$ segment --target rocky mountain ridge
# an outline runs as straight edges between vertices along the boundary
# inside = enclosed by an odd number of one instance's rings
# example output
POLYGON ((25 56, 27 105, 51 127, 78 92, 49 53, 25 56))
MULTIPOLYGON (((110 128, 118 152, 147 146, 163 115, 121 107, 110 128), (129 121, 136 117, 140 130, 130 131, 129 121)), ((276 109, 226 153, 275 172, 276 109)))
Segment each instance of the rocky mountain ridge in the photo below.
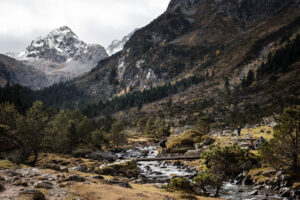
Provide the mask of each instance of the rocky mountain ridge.
MULTIPOLYGON (((298 0, 289 0, 285 1, 279 0, 250 1, 244 0, 240 1, 204 0, 200 1, 188 0, 180 1, 176 0, 172 0, 164 13, 148 25, 136 31, 125 45, 123 51, 99 63, 97 67, 88 74, 76 80, 74 84, 91 96, 100 96, 103 98, 107 98, 117 94, 123 94, 131 90, 141 90, 179 80, 184 77, 189 76, 195 72, 212 73, 213 69, 213 62, 224 56, 225 50, 228 52, 235 48, 239 41, 253 45, 255 39, 253 34, 261 23, 265 23, 270 19, 290 9, 292 10, 289 17, 277 27, 283 26, 299 14, 296 10, 299 5, 298 0), (101 80, 97 79, 98 76, 104 77, 101 80), (210 65, 210 70, 206 69, 210 65)), ((264 30, 258 29, 262 34, 257 36, 258 38, 265 34, 264 30)))
POLYGON ((123 48, 126 43, 131 37, 137 29, 136 29, 130 33, 129 34, 125 36, 120 40, 117 39, 112 41, 112 42, 106 49, 107 53, 110 55, 112 55, 123 50, 123 48))

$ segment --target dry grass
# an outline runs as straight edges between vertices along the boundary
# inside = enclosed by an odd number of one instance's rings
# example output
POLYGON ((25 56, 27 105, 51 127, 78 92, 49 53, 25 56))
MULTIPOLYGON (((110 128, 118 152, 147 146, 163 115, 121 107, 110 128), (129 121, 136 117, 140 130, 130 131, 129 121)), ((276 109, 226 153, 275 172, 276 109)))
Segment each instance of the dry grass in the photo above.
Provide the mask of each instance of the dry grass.
MULTIPOLYGON (((121 199, 124 200, 134 200, 132 199, 141 200, 163 200, 169 198, 183 199, 180 197, 184 194, 181 192, 169 192, 158 188, 153 185, 149 184, 139 185, 141 184, 132 184, 132 189, 128 188, 124 188, 117 186, 113 185, 109 185, 98 183, 92 183, 88 185, 80 183, 76 183, 75 185, 71 187, 71 191, 79 195, 81 199, 92 199, 113 200, 117 200, 121 199)), ((211 199, 213 200, 217 198, 210 198, 197 196, 197 200, 211 199)))
MULTIPOLYGON (((250 139, 256 140, 262 136, 264 138, 269 141, 272 137, 273 139, 273 134, 274 132, 272 127, 266 126, 257 126, 259 127, 249 128, 244 128, 242 129, 240 139, 250 139)), ((236 130, 235 130, 230 133, 228 135, 228 133, 221 136, 217 135, 219 136, 212 137, 217 141, 215 142, 221 146, 229 146, 233 144, 238 141, 237 132, 236 130), (231 136, 231 133, 235 134, 235 136, 231 136)))
POLYGON ((262 175, 262 173, 273 169, 274 168, 268 167, 263 167, 261 168, 251 169, 248 173, 247 175, 251 177, 254 181, 254 182, 259 183, 261 184, 265 182, 268 178, 276 176, 274 175, 276 174, 272 174, 267 176, 262 175))

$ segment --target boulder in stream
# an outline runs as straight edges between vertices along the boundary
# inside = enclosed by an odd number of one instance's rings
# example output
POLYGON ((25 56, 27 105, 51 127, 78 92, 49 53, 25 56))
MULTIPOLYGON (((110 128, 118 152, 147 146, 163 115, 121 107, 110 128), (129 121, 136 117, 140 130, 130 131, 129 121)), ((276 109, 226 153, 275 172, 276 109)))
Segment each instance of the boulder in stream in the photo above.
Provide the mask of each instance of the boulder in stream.
POLYGON ((100 166, 99 173, 99 174, 104 175, 120 176, 130 178, 134 177, 138 177, 139 173, 139 170, 135 161, 133 160, 126 160, 124 161, 116 161, 116 162, 100 166))

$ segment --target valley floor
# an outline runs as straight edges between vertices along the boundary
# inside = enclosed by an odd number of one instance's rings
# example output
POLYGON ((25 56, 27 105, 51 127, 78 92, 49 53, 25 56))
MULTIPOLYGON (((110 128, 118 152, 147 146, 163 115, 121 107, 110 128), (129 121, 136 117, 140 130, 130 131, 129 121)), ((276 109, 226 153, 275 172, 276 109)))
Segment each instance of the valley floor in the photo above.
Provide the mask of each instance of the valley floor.
POLYGON ((3 159, 0 163, 0 189, 2 188, 0 195, 0 199, 7 200, 13 199, 22 200, 41 199, 56 200, 77 200, 81 199, 88 200, 94 200, 98 199, 109 200, 146 200, 151 199, 160 200, 193 199, 203 200, 211 198, 190 195, 179 192, 169 192, 153 184, 136 184, 132 183, 128 180, 106 176, 103 177, 96 174, 84 173, 71 170, 68 172, 59 172, 54 170, 37 168, 33 168, 26 166, 18 166, 3 159))

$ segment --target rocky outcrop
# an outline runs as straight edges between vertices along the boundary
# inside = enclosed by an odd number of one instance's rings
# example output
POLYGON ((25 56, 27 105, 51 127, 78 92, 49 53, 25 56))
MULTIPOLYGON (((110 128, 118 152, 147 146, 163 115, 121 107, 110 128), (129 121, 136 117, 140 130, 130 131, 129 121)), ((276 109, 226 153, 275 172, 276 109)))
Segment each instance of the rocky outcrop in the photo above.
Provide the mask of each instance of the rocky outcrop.
MULTIPOLYGON (((212 74, 215 63, 216 57, 221 52, 236 56, 239 52, 234 52, 241 39, 246 46, 252 46, 247 44, 254 36, 250 34, 257 35, 255 26, 279 13, 284 9, 292 9, 295 11, 294 0, 265 0, 261 1, 255 0, 242 0, 238 1, 234 0, 227 1, 223 0, 172 0, 169 5, 167 11, 152 22, 146 26, 136 31, 125 45, 122 51, 100 62, 97 67, 85 76, 81 77, 73 82, 76 86, 89 95, 106 99, 112 96, 121 95, 133 90, 142 90, 176 81, 181 78, 195 73, 212 74)), ((267 29, 275 30, 268 25, 267 29)), ((226 68, 221 68, 216 71, 222 71, 226 68)), ((225 74, 221 76, 228 77, 225 74)), ((223 59, 220 55, 218 58, 223 59)))
POLYGON ((7 159, 15 163, 20 163, 25 160, 25 156, 23 144, 19 138, 11 131, 10 132, 7 126, 0 125, 0 158, 5 159, 7 159))
POLYGON ((138 177, 139 173, 139 170, 135 161, 131 160, 119 161, 109 164, 100 166, 99 173, 99 174, 104 175, 120 176, 129 178, 138 177))
POLYGON ((16 196, 16 200, 45 200, 45 195, 41 192, 37 190, 28 189, 24 189, 26 190, 21 191, 17 197, 16 196))
MULTIPOLYGON (((292 180, 291 176, 287 174, 282 171, 279 171, 272 169, 264 171, 259 171, 251 175, 247 174, 246 170, 235 178, 235 183, 238 184, 242 183, 244 185, 255 185, 254 189, 256 189, 250 194, 253 195, 257 195, 259 189, 275 190, 279 192, 279 193, 282 198, 286 197, 294 199, 296 199, 300 197, 300 192, 299 188, 292 188, 291 180, 292 180)), ((245 163, 244 163, 244 165, 249 165, 245 163)))

